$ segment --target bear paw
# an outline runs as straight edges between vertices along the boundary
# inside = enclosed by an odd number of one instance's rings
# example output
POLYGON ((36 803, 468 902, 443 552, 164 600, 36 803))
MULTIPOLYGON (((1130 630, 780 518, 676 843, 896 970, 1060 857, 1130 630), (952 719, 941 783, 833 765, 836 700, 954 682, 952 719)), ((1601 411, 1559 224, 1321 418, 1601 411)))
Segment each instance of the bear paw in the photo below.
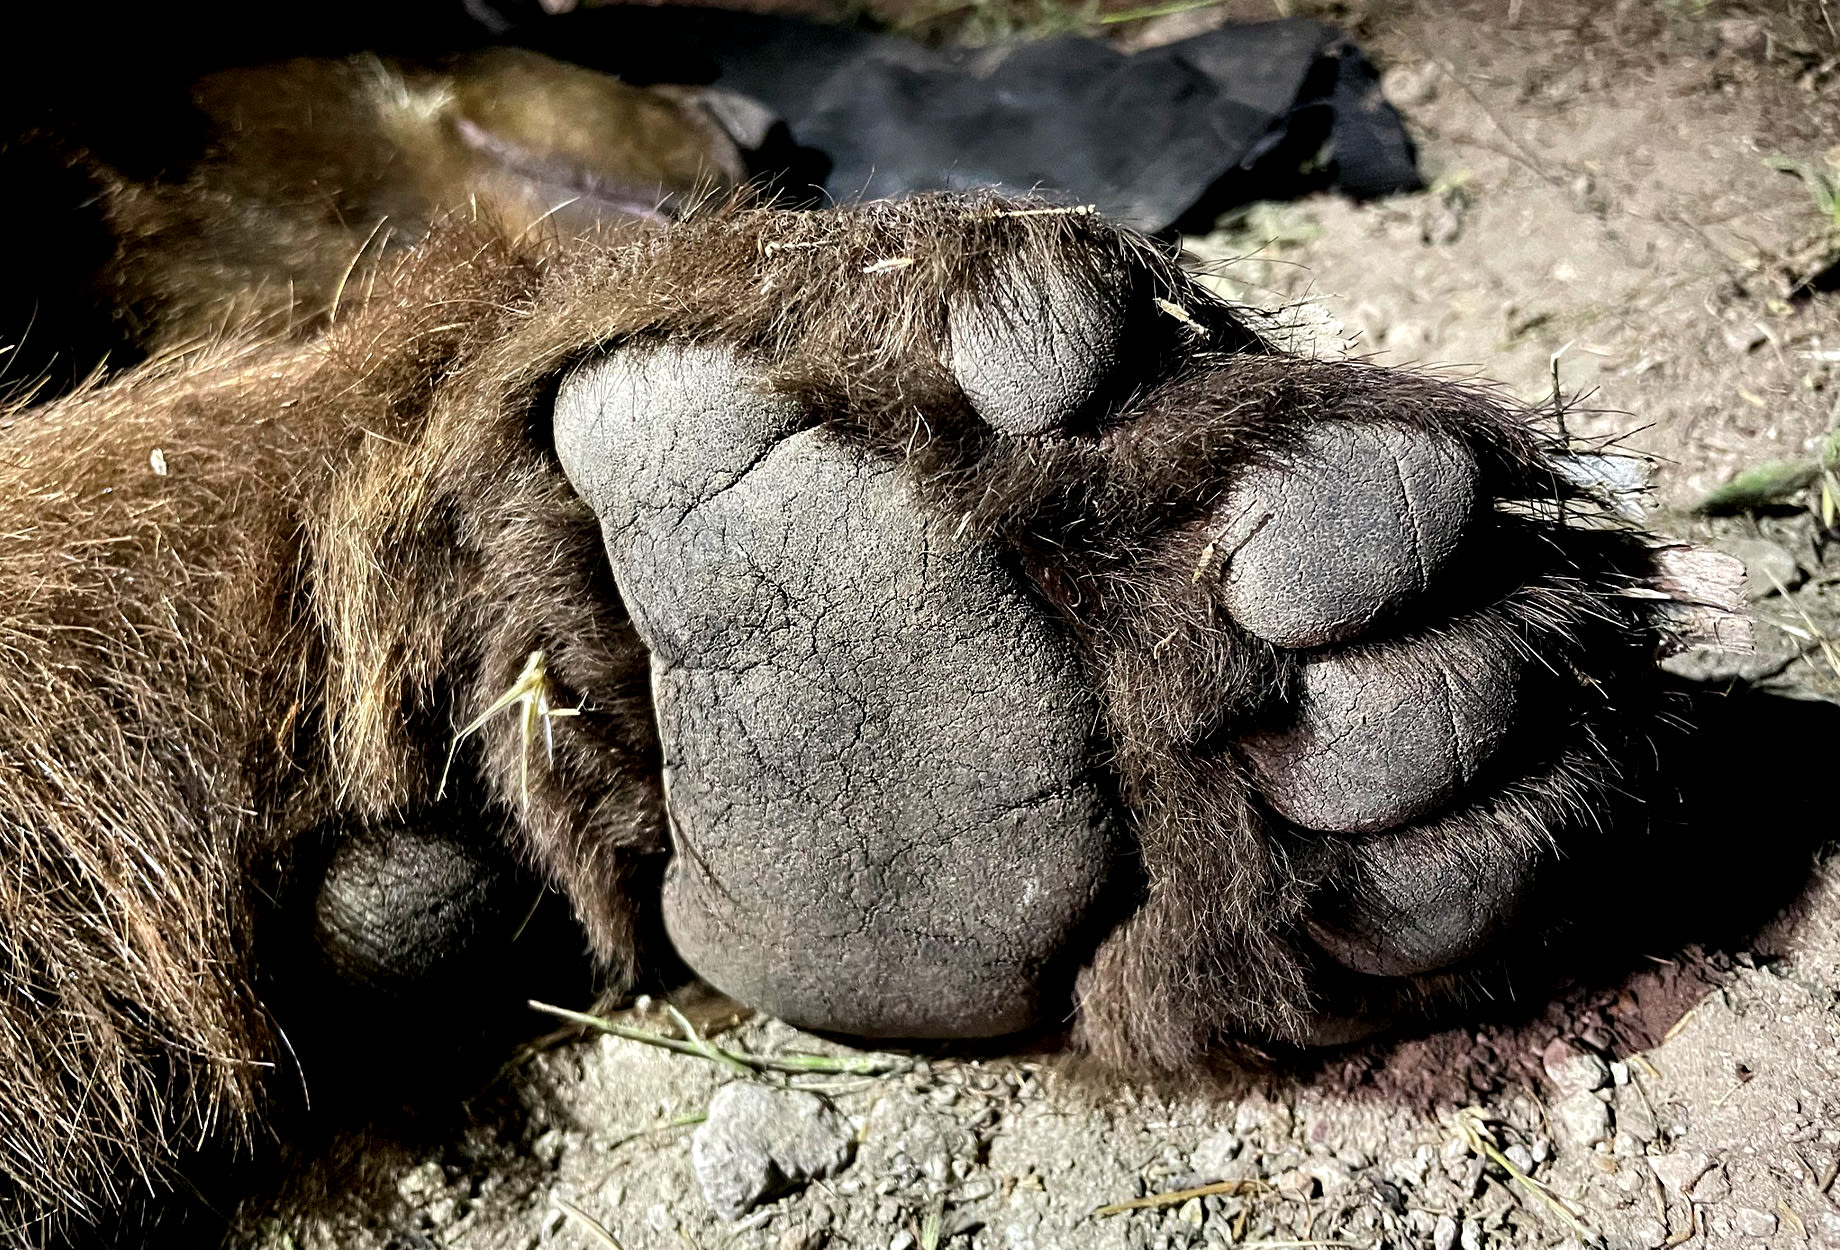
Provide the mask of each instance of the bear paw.
POLYGON ((1489 396, 1422 376, 1280 354, 1148 243, 1085 214, 989 199, 929 199, 822 214, 735 213, 673 228, 628 278, 674 296, 567 376, 554 407, 554 445, 568 479, 598 517, 619 591, 650 654, 674 851, 662 904, 670 937, 691 968, 731 996, 805 1027, 873 1037, 989 1037, 1068 1018, 1101 1053, 1175 1066, 1234 1037, 1327 1042, 1361 1032, 1489 967, 1513 934, 1544 935, 1566 922, 1567 865, 1642 828, 1640 745, 1655 706, 1651 678, 1665 591, 1656 545, 1617 521, 1557 443, 1489 396))

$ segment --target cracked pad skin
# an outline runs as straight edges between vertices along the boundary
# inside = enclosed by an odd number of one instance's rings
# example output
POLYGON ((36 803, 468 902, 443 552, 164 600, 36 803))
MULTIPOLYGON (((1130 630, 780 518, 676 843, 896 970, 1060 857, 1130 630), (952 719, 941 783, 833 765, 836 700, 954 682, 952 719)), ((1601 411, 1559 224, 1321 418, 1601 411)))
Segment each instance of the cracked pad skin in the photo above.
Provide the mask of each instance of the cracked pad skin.
POLYGON ((792 1022, 871 1037, 997 1036, 1033 1025, 1112 867, 1114 831, 1091 736, 1098 710, 1065 632, 1034 608, 989 545, 957 538, 919 503, 897 472, 810 428, 730 355, 700 350, 618 353, 575 374, 557 400, 557 449, 570 478, 600 516, 613 569, 650 656, 676 854, 665 882, 664 919, 679 954, 716 987, 792 1022))

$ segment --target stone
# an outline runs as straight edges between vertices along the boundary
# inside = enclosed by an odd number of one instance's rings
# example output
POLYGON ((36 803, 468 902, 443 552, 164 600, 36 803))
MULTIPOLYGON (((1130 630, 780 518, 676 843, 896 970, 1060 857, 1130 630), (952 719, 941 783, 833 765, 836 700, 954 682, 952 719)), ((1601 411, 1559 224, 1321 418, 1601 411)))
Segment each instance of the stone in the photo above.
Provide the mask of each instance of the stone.
POLYGON ((1692 1199, 1697 1202, 1716 1203, 1722 1202, 1732 1195, 1732 1185, 1724 1167, 1716 1166, 1709 1169, 1690 1186, 1688 1192, 1692 1199))
POLYGON ((1756 1237, 1767 1237, 1775 1233, 1778 1223, 1777 1215, 1769 1212, 1741 1206, 1734 1211, 1733 1220, 1735 1227, 1744 1235, 1756 1237))
POLYGON ((1553 1125, 1561 1141, 1574 1148, 1587 1148, 1607 1138, 1610 1130, 1610 1116, 1608 1106, 1589 1090, 1581 1090, 1556 1102, 1551 1109, 1553 1125))
POLYGON ((1302 1201, 1312 1199, 1318 1195, 1319 1185, 1317 1178, 1310 1173, 1301 1169, 1294 1169, 1278 1175, 1273 1182, 1274 1188, 1281 1194, 1289 1198, 1302 1201))
POLYGON ((1227 1179, 1225 1169, 1242 1151, 1242 1141, 1233 1132, 1224 1129, 1216 1132, 1201 1142, 1190 1155, 1190 1168, 1209 1182, 1227 1179))
POLYGON ((1634 1085, 1619 1088, 1615 1102, 1618 1136, 1627 1135, 1636 1141, 1645 1144, 1656 1140, 1660 1132, 1653 1113, 1646 1099, 1634 1085))
POLYGON ((1603 1089, 1611 1083, 1612 1076, 1609 1066, 1597 1055, 1564 1038, 1554 1038, 1541 1053, 1542 1068, 1561 1099, 1577 1093, 1603 1089))
POLYGON ((1433 1233, 1433 1242, 1434 1250, 1454 1250, 1459 1237, 1459 1224, 1455 1219, 1447 1215, 1437 1217, 1433 1233))
POLYGON ((1294 1122, 1290 1106, 1268 1099, 1263 1094, 1253 1093, 1242 1100, 1235 1113, 1234 1132, 1242 1139, 1253 1136, 1262 1137, 1267 1143, 1275 1143, 1289 1137, 1294 1122))
POLYGON ((540 1135, 532 1144, 530 1150, 531 1156, 546 1167, 555 1168, 566 1146, 565 1134, 559 1129, 551 1129, 540 1135))
POLYGON ((1669 1154, 1654 1156, 1648 1159, 1650 1167, 1666 1189, 1677 1196, 1685 1198, 1700 1179, 1712 1165, 1711 1157, 1703 1153, 1687 1151, 1677 1151, 1669 1154))
POLYGON ((1777 588, 1794 589, 1805 577, 1796 559, 1787 549, 1776 543, 1761 538, 1741 538, 1725 543, 1724 548, 1743 563, 1746 571, 1745 591, 1748 598, 1755 601, 1777 593, 1777 588))
POLYGON ((398 1193, 406 1203, 412 1206, 423 1204, 445 1189, 445 1175, 440 1163, 430 1160, 419 1165, 402 1175, 397 1182, 398 1193))
POLYGON ((1315 1180, 1323 1196, 1334 1196, 1348 1189, 1353 1181, 1351 1170, 1337 1159, 1318 1159, 1305 1164, 1302 1170, 1315 1180))
POLYGON ((811 1092, 779 1089, 740 1080, 723 1087, 711 1101, 705 1122, 695 1131, 691 1146, 692 1168, 710 1208, 725 1219, 738 1219, 762 1199, 843 1170, 853 1159, 855 1143, 854 1127, 828 1101, 811 1092))
POLYGON ((1628 1226, 1630 1239, 1633 1244, 1646 1250, 1655 1250, 1666 1245, 1669 1235, 1667 1228, 1658 1220, 1651 1218, 1639 1218, 1631 1221, 1628 1226))

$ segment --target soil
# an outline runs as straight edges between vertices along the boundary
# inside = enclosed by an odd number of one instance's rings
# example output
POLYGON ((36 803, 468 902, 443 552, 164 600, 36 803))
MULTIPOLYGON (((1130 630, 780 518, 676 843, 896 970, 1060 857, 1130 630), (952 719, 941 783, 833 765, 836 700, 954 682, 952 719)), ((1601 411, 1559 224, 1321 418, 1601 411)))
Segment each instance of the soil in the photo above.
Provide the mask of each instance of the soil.
MULTIPOLYGON (((259 1223, 266 1246, 449 1246, 469 1250, 873 1247, 882 1250, 1247 1246, 1840 1246, 1840 868, 1818 856, 1778 883, 1779 914, 1741 939, 1655 950, 1530 1002, 1492 1005, 1481 1024, 1386 1040, 1272 1068, 1233 1091, 1094 1082, 1052 1055, 907 1056, 895 1074, 764 1077, 633 1040, 571 1035, 521 1059, 499 1089, 516 1127, 469 1130, 381 1167, 390 1200, 355 1218, 285 1214, 259 1223), (853 1161, 727 1221, 710 1209, 695 1174, 697 1123, 719 1086, 743 1078, 820 1089, 854 1129, 853 1161)), ((1328 197, 1254 208, 1188 244, 1226 291, 1271 309, 1303 304, 1300 335, 1314 348, 1478 375, 1535 404, 1565 395, 1569 432, 1655 457, 1655 527, 1725 547, 1754 566, 1758 653, 1673 660, 1682 673, 1724 682, 1745 678, 1793 699, 1836 699, 1840 675, 1819 639, 1840 636, 1840 563, 1802 500, 1764 515, 1709 521, 1690 512, 1707 490, 1748 465, 1807 456, 1840 415, 1840 300, 1790 293, 1824 220, 1807 186, 1765 163, 1778 154, 1832 170, 1840 102, 1821 3, 1762 15, 1694 0, 1598 5, 1378 3, 1347 12, 1418 138, 1428 191, 1365 205, 1328 197)), ((1832 813, 1834 738, 1792 742, 1788 720, 1774 721, 1783 751, 1731 780, 1749 827, 1726 830, 1733 857, 1783 833, 1797 803, 1832 813)), ((723 1046, 757 1055, 856 1053, 767 1019, 723 1020, 721 1003, 686 1003, 723 1046)), ((1142 45, 1229 16, 1270 16, 1246 4, 1135 24, 1122 37, 1142 45)), ((1688 920, 1716 921, 1725 898, 1711 889, 1662 901, 1688 920)), ((660 1034, 677 1035, 660 1006, 640 1006, 621 1019, 660 1034)), ((1663 886, 1630 880, 1631 898, 1663 886)))

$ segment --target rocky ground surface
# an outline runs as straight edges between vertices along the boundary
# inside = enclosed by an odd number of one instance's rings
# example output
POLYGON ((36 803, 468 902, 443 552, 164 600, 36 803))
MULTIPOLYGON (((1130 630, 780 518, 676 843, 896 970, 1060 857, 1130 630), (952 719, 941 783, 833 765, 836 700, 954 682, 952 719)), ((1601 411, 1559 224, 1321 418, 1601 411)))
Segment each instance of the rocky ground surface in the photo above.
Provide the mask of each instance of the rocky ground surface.
MULTIPOLYGON (((1620 972, 1476 1026, 1366 1045, 1213 1091, 1095 1083, 1053 1056, 865 1056, 764 1019, 725 1019, 721 1003, 685 1003, 700 1028, 744 1062, 612 1036, 574 1037, 534 1051, 512 1073, 521 1126, 509 1137, 459 1138, 393 1169, 394 1211, 368 1227, 276 1221, 265 1227, 270 1246, 450 1246, 473 1250, 871 1247, 875 1250, 1249 1247, 1840 1246, 1840 868, 1816 861, 1795 900, 1765 929, 1723 949, 1657 949, 1620 972), (763 1071, 752 1057, 833 1055, 832 1071, 763 1071)), ((1818 26, 1825 4, 1762 15, 1694 0, 1564 7, 1507 0, 1478 5, 1380 4, 1350 14, 1421 141, 1429 191, 1367 206, 1325 198, 1252 210, 1191 244, 1229 292, 1272 308, 1308 299, 1320 349, 1335 349, 1325 312, 1357 350, 1391 362, 1476 370, 1530 402, 1571 395, 1570 430, 1659 458, 1656 499, 1666 526, 1738 552, 1751 567, 1761 629, 1758 655, 1690 662, 1696 676, 1752 679, 1799 697, 1832 698, 1840 687, 1840 571, 1804 492, 1763 513, 1709 521, 1690 512, 1709 489, 1759 462, 1810 457, 1840 411, 1840 302, 1793 291, 1824 222, 1808 184, 1765 163, 1781 156, 1839 175, 1840 87, 1818 26)), ((1785 767, 1780 774, 1732 778, 1755 796, 1753 827, 1733 830, 1733 853, 1778 831, 1782 796, 1835 783, 1785 767)), ((683 1037, 677 1020, 656 1004, 620 1017, 651 1036, 683 1037)), ((1178 34, 1216 11, 1129 32, 1139 42, 1178 34)), ((1682 913, 1717 911, 1717 893, 1676 900, 1682 913)))

